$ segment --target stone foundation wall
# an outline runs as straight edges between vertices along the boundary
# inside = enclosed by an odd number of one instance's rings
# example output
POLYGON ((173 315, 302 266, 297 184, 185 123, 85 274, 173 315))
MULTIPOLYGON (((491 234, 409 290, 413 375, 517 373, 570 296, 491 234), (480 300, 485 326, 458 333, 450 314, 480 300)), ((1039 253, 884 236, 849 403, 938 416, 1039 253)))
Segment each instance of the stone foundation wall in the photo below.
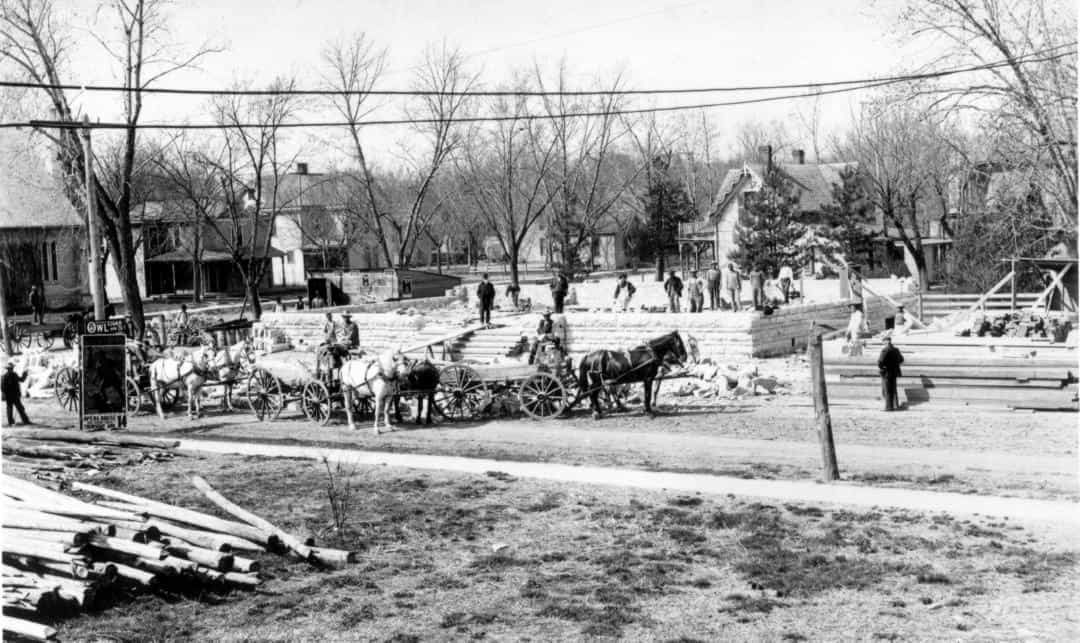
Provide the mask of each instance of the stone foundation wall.
MULTIPOLYGON (((427 323, 425 315, 405 315, 381 313, 352 313, 352 319, 359 328, 361 346, 368 351, 379 351, 413 342, 427 323)), ((324 338, 323 329, 327 308, 314 311, 275 313, 268 313, 252 328, 256 337, 280 332, 294 348, 299 350, 312 349, 322 343, 324 338)), ((340 317, 335 313, 335 321, 340 323, 340 317)))

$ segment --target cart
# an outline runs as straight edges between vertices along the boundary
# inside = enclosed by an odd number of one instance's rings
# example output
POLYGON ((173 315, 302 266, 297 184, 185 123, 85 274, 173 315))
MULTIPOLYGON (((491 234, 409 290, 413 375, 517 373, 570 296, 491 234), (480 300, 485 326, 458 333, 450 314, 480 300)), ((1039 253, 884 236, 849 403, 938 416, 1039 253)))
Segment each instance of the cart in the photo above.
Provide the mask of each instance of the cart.
POLYGON ((553 341, 540 346, 535 364, 478 364, 452 363, 440 371, 440 384, 435 395, 436 407, 443 416, 452 421, 465 421, 477 418, 489 408, 497 397, 515 397, 524 413, 535 420, 559 417, 574 406, 581 398, 571 360, 553 341))
MULTIPOLYGON (((17 351, 29 349, 33 344, 44 350, 50 350, 57 339, 61 340, 66 348, 70 348, 74 345, 77 335, 77 323, 70 321, 45 323, 34 325, 29 322, 12 320, 8 322, 8 332, 12 342, 13 349, 17 351)), ((6 347, 0 342, 0 352, 6 352, 6 347)))
MULTIPOLYGON (((264 357, 255 363, 248 378, 246 394, 250 408, 259 419, 276 419, 289 403, 297 402, 305 417, 321 426, 326 425, 335 409, 344 408, 344 396, 340 385, 338 369, 333 367, 333 359, 327 351, 321 351, 316 357, 316 367, 313 371, 308 365, 295 359, 264 357)), ((373 413, 374 407, 370 397, 354 395, 354 412, 364 415, 373 413)), ((351 354, 349 358, 358 358, 361 354, 351 354)))

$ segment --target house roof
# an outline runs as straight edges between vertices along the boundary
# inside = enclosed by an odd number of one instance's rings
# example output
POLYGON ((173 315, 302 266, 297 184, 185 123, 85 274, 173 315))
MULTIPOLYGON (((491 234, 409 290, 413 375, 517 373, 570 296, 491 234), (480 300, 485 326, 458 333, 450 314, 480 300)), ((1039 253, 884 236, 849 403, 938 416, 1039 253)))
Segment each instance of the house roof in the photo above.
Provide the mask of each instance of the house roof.
POLYGON ((0 229, 67 227, 83 227, 83 218, 71 203, 57 178, 48 171, 40 157, 26 145, 25 134, 0 130, 0 229))
MULTIPOLYGON (((280 177, 276 187, 276 205, 279 210, 316 206, 331 207, 342 205, 348 200, 348 196, 358 184, 356 177, 343 174, 287 174, 280 177)), ((263 203, 266 208, 274 201, 275 189, 273 181, 264 181, 263 203)))
MULTIPOLYGON (((823 207, 833 202, 833 186, 841 183, 840 173, 848 168, 857 166, 852 162, 809 164, 779 163, 775 166, 781 173, 794 183, 799 199, 800 212, 820 212, 823 207)), ((732 169, 727 172, 717 194, 711 216, 718 214, 740 193, 754 190, 756 185, 760 185, 766 172, 765 165, 756 163, 749 163, 738 169, 732 169)))

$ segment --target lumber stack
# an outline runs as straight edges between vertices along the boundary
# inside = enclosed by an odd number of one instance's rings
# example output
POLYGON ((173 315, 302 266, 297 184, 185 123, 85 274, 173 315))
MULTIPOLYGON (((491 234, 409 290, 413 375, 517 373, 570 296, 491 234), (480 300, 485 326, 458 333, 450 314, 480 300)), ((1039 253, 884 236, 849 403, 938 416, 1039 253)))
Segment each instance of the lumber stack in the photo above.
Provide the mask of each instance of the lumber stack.
POLYGON ((3 433, 2 445, 5 471, 43 478, 60 479, 82 475, 91 475, 120 466, 173 459, 178 442, 131 436, 115 433, 89 433, 80 431, 25 428, 7 428, 3 433))
POLYGON ((286 532, 228 500, 197 475, 192 484, 233 519, 226 518, 82 482, 72 482, 71 488, 93 499, 89 501, 5 474, 2 478, 0 502, 4 548, 2 565, 4 632, 36 640, 50 640, 56 631, 36 621, 56 618, 88 608, 106 606, 111 588, 122 587, 126 592, 137 591, 174 593, 204 589, 253 589, 262 582, 258 558, 266 552, 291 556, 321 567, 339 567, 356 560, 352 552, 316 547, 311 539, 304 540, 286 532))

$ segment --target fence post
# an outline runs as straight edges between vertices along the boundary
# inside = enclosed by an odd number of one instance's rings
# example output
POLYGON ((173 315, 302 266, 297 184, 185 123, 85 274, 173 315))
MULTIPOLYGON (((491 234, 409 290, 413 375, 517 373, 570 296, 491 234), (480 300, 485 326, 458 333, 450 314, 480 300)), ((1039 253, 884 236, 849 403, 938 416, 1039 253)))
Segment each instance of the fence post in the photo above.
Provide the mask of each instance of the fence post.
POLYGON ((839 480, 839 473, 832 430, 825 379, 822 336, 815 325, 811 325, 808 341, 808 355, 810 364, 812 383, 812 391, 815 413, 815 422, 823 460, 823 480, 827 482, 839 480))

